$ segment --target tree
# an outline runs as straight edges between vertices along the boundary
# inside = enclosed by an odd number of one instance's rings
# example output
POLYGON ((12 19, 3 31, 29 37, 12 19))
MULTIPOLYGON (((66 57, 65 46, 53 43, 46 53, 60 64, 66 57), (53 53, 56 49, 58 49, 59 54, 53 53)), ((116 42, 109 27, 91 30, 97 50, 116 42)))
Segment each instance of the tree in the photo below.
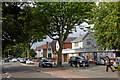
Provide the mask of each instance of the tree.
POLYGON ((2 27, 3 31, 2 33, 3 39, 3 50, 9 45, 13 45, 21 43, 26 47, 27 52, 27 56, 30 57, 29 52, 30 54, 29 50, 33 44, 34 43, 38 41, 43 41, 41 40, 45 38, 45 34, 41 31, 40 27, 36 26, 35 19, 34 21, 33 15, 34 15, 33 13, 34 7, 33 7, 29 5, 33 3, 27 3, 23 2, 23 3, 16 2, 8 3, 10 2, 6 3, 4 1, 2 5, 3 5, 2 11, 3 13, 2 12, 3 26, 2 24, 3 28, 2 27))
POLYGON ((90 2, 73 2, 75 3, 69 2, 46 2, 48 3, 44 2, 46 3, 36 3, 36 14, 41 14, 41 13, 44 15, 38 15, 36 19, 37 19, 36 21, 40 24, 37 26, 42 26, 43 32, 47 34, 51 39, 58 40, 60 48, 59 47, 58 60, 57 65, 60 66, 62 65, 62 51, 64 42, 67 38, 70 33, 72 33, 72 31, 76 29, 75 26, 79 25, 85 21, 85 20, 89 15, 86 14, 86 12, 88 12, 91 8, 90 4, 92 3, 90 2), (42 21, 42 22, 39 20, 40 18, 42 21))
POLYGON ((119 6, 120 8, 120 2, 103 2, 99 3, 99 5, 93 5, 92 13, 89 13, 92 15, 90 19, 91 23, 95 24, 94 25, 93 29, 92 30, 96 31, 94 32, 94 36, 93 37, 98 41, 96 42, 100 45, 100 49, 112 49, 117 50, 115 49, 120 49, 120 45, 119 47, 120 41, 120 11, 119 6))

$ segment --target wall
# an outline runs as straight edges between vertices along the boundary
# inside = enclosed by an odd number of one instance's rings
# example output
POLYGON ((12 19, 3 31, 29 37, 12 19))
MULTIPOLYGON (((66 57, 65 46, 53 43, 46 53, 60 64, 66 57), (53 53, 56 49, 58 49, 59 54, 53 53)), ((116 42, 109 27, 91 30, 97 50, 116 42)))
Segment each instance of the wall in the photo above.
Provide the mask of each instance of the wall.
MULTIPOLYGON (((64 43, 63 45, 63 49, 69 49, 67 48, 72 49, 72 43, 64 43)), ((57 40, 56 45, 56 49, 58 52, 59 48, 59 42, 57 40)))
POLYGON ((53 53, 51 45, 49 45, 47 51, 47 57, 48 59, 48 55, 50 52, 53 59, 53 53), (50 50, 49 51, 49 49, 50 49, 50 50))
POLYGON ((92 34, 90 33, 84 38, 83 43, 83 48, 88 48, 96 46, 95 41, 95 39, 91 38, 92 34), (89 38, 90 45, 87 45, 87 41, 89 38))
POLYGON ((72 49, 72 43, 64 43, 63 48, 64 49, 69 49, 67 48, 72 49))
POLYGON ((43 57, 46 57, 47 59, 47 49, 43 49, 43 57))
POLYGON ((43 57, 43 50, 41 48, 41 51, 36 51, 37 55, 37 57, 43 57))

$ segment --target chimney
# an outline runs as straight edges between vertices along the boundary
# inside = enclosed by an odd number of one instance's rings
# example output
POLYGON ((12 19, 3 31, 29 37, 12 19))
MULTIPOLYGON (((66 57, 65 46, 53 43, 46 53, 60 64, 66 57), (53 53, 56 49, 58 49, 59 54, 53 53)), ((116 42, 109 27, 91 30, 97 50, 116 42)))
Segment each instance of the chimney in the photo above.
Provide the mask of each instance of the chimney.
POLYGON ((46 42, 46 47, 48 50, 48 42, 46 42))

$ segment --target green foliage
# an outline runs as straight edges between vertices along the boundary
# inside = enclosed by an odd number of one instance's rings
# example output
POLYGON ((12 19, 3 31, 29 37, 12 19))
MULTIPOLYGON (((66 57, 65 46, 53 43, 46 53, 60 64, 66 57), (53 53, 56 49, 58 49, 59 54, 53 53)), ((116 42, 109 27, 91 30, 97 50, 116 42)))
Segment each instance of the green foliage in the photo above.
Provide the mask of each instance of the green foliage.
POLYGON ((90 13, 92 16, 90 20, 92 21, 90 22, 94 24, 94 25, 93 29, 91 29, 95 31, 94 36, 94 38, 98 41, 96 42, 100 45, 100 49, 104 49, 102 48, 107 49, 105 48, 109 49, 113 48, 114 49, 120 49, 120 45, 119 47, 120 41, 120 11, 119 6, 120 8, 120 2, 103 2, 99 3, 99 5, 93 5, 93 8, 91 9, 92 13, 90 13))
POLYGON ((35 57, 36 53, 37 52, 33 49, 30 49, 30 55, 31 57, 35 57))
POLYGON ((26 58, 27 56, 27 51, 25 50, 21 55, 22 58, 26 58))
POLYGON ((85 21, 86 18, 90 16, 86 12, 90 11, 91 7, 90 5, 93 3, 89 2, 41 2, 37 3, 36 4, 36 8, 34 13, 37 15, 36 18, 36 23, 38 23, 38 26, 42 26, 41 29, 43 29, 43 32, 48 35, 51 39, 58 40, 60 47, 58 55, 58 65, 59 67, 59 63, 62 62, 61 55, 62 57, 62 49, 64 42, 67 38, 69 34, 73 32, 73 30, 77 29, 75 27, 75 26, 79 25, 85 21), (38 15, 39 14, 41 15, 38 15))
POLYGON ((86 20, 83 19, 86 19, 89 15, 88 16, 86 12, 88 12, 91 8, 90 4, 92 3, 90 2, 44 2, 42 3, 35 3, 37 4, 35 13, 37 14, 41 14, 43 15, 38 15, 36 19, 37 19, 39 20, 35 20, 40 24, 38 25, 43 26, 43 28, 42 26, 43 30, 50 38, 59 40, 58 38, 54 37, 56 38, 52 38, 55 36, 59 36, 60 39, 60 36, 64 37, 63 38, 64 41, 70 33, 72 33, 73 30, 75 30, 75 25, 79 25, 86 20), (40 21, 41 20, 43 21, 40 21))
MULTIPOLYGON (((36 53, 34 49, 30 49, 30 57, 35 57, 36 53)), ((20 55, 24 58, 27 57, 27 50, 25 50, 24 53, 23 53, 20 55)))
POLYGON ((120 71, 120 64, 118 67, 118 71, 120 71))
POLYGON ((36 26, 36 23, 34 19, 35 19, 34 16, 34 7, 32 7, 29 5, 33 3, 28 4, 30 3, 22 2, 23 3, 15 2, 3 2, 2 5, 2 18, 3 22, 2 27, 2 39, 3 37, 2 41, 3 45, 2 46, 3 50, 2 48, 3 52, 9 45, 13 45, 21 43, 27 48, 28 48, 28 52, 29 50, 33 44, 34 43, 38 41, 43 41, 41 40, 45 39, 45 35, 42 31, 40 27, 42 26, 36 26))

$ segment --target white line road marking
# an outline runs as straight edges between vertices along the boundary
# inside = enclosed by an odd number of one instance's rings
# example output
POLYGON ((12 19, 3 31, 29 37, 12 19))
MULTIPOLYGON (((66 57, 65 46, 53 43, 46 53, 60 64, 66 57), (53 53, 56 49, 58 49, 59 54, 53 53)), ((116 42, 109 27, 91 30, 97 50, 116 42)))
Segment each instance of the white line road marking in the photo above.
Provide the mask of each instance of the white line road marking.
POLYGON ((12 76, 10 75, 6 78, 10 78, 12 76))
POLYGON ((8 72, 4 73, 7 74, 8 74, 8 72))

